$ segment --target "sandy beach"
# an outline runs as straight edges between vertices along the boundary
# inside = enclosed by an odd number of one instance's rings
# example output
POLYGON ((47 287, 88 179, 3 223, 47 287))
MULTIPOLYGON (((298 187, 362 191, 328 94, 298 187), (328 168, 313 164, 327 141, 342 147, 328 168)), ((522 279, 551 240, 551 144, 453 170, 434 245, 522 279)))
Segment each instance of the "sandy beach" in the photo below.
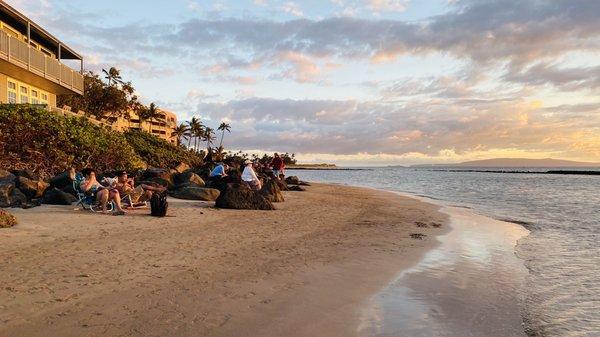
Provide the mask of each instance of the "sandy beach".
POLYGON ((0 265, 0 312, 0 336, 337 336, 357 335, 360 313, 368 298, 384 286, 402 269, 414 265, 425 252, 436 244, 435 236, 446 231, 446 215, 439 212, 436 206, 386 192, 334 185, 314 184, 305 192, 285 192, 286 202, 277 204, 277 211, 239 211, 214 209, 209 203, 171 200, 169 218, 153 218, 146 211, 135 211, 123 217, 99 215, 62 206, 44 206, 29 210, 14 210, 20 222, 18 226, 0 231, 0 245, 3 249, 0 265), (427 235, 422 240, 410 236, 417 233, 427 235))

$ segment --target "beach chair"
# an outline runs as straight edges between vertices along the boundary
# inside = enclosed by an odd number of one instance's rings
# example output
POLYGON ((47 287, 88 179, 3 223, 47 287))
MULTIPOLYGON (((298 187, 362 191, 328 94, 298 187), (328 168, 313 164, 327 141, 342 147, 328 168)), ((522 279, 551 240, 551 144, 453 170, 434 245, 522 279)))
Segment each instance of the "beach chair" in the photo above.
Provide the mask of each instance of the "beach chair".
MULTIPOLYGON (((77 194, 78 201, 76 207, 81 206, 83 209, 88 210, 93 212, 97 212, 101 211, 101 206, 95 201, 95 196, 91 195, 87 195, 82 191, 80 186, 84 178, 81 173, 77 173, 75 178, 73 182, 73 187, 77 194)), ((114 203, 110 200, 107 205, 107 211, 112 212, 115 207, 114 203)))
POLYGON ((131 210, 142 209, 148 208, 148 201, 133 203, 130 194, 126 195, 121 198, 121 202, 124 207, 131 210))

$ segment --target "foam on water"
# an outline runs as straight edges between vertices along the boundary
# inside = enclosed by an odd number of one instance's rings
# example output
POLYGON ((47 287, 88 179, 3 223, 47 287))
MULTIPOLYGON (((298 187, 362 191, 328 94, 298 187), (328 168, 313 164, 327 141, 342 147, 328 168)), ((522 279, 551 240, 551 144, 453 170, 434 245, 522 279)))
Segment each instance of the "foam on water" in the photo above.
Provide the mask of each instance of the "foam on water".
POLYGON ((448 204, 471 208, 473 212, 481 213, 494 218, 522 222, 531 233, 519 241, 516 250, 519 257, 523 259, 528 270, 520 312, 528 334, 534 336, 600 336, 600 224, 600 176, 466 172, 441 171, 428 169, 377 168, 369 171, 300 171, 287 173, 297 174, 306 180, 341 183, 404 192, 436 199, 448 204))

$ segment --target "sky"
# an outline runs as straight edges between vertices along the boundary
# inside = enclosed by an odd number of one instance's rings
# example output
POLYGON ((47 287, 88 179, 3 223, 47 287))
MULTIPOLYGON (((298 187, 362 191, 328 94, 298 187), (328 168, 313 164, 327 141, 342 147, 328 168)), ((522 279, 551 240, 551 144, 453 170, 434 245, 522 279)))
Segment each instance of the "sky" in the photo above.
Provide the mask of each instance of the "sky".
POLYGON ((600 1, 594 0, 265 0, 173 0, 165 1, 103 0, 7 0, 11 4, 84 56, 86 69, 96 71, 113 66, 121 70, 124 79, 131 80, 143 101, 177 113, 180 122, 196 116, 212 127, 224 121, 232 125, 232 133, 225 135, 225 147, 249 151, 295 153, 301 162, 324 162, 342 165, 398 165, 456 162, 497 157, 554 158, 600 162, 600 1))

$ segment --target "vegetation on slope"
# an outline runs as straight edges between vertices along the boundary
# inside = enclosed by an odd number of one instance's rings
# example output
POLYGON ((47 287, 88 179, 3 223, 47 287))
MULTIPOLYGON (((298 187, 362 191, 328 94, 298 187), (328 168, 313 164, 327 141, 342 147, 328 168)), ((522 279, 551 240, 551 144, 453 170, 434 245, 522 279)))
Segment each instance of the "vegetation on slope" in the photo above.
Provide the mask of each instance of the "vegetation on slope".
POLYGON ((43 176, 49 176, 73 167, 79 169, 90 166, 100 171, 106 171, 119 169, 134 170, 148 166, 169 167, 180 161, 193 165, 201 163, 201 157, 183 148, 175 146, 154 136, 141 132, 129 132, 125 134, 95 126, 84 118, 63 117, 39 108, 25 105, 1 105, 0 110, 0 168, 11 169, 29 169, 43 176))

